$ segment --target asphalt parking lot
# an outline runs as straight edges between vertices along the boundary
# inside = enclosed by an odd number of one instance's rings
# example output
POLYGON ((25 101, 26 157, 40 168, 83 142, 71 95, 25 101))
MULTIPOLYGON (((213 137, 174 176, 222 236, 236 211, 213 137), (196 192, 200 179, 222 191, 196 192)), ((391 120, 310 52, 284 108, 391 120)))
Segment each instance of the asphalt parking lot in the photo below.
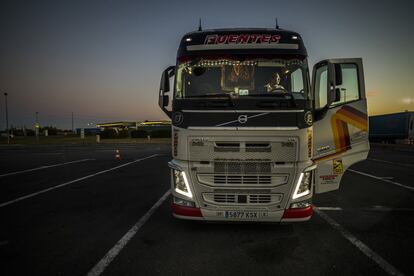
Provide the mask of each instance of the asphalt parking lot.
POLYGON ((231 275, 414 275, 414 263, 410 260, 414 253, 414 152, 373 147, 367 160, 356 165, 345 174, 339 191, 314 196, 314 203, 317 211, 309 222, 290 224, 209 224, 177 220, 172 217, 170 207, 168 162, 170 158, 170 146, 165 144, 130 144, 118 145, 107 144, 92 146, 71 145, 63 146, 17 146, 0 148, 0 275, 231 275), (121 160, 114 160, 115 148, 121 151, 121 160))

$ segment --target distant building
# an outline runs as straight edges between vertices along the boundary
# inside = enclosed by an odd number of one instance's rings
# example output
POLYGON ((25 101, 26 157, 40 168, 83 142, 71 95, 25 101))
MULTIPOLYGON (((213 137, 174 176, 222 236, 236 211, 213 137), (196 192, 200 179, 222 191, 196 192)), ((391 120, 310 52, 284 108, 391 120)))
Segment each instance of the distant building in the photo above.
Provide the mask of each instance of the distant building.
POLYGON ((139 125, 152 126, 158 126, 156 125, 163 126, 171 126, 171 121, 145 121, 140 123, 139 124, 139 125))
POLYGON ((171 121, 146 121, 144 122, 140 122, 142 123, 138 124, 137 129, 145 129, 146 131, 161 130, 165 130, 163 129, 170 130, 171 128, 171 121))
POLYGON ((142 122, 119 122, 101 123, 97 124, 97 127, 103 129, 101 130, 108 129, 115 129, 116 131, 125 130, 131 130, 143 128, 147 129, 151 129, 155 128, 159 129, 164 128, 170 128, 171 126, 171 121, 144 121, 142 122))
POLYGON ((111 122, 109 123, 99 123, 96 125, 97 127, 103 129, 101 130, 108 129, 115 129, 116 131, 123 130, 127 130, 132 128, 135 129, 136 129, 137 122, 111 122))

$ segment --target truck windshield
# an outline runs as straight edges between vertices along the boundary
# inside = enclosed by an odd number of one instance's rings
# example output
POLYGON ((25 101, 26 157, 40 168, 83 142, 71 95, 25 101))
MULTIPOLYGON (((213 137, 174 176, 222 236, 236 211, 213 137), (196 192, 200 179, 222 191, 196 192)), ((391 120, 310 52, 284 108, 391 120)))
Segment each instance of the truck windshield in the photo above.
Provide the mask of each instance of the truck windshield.
POLYGON ((305 60, 293 59, 286 60, 280 59, 254 59, 241 61, 228 59, 198 59, 190 61, 186 61, 178 65, 175 97, 179 99, 188 98, 196 98, 217 97, 222 96, 235 98, 262 97, 272 97, 287 96, 287 94, 296 100, 304 100, 308 99, 307 79, 307 64, 305 60))

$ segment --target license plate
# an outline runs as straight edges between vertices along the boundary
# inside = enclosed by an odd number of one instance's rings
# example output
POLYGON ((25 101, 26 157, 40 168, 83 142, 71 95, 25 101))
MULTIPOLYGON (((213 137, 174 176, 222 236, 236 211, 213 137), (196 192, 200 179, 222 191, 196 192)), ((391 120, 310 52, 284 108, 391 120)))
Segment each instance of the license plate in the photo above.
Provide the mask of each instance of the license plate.
POLYGON ((224 211, 222 212, 218 212, 217 216, 218 215, 224 217, 228 219, 247 219, 247 220, 251 219, 251 220, 264 218, 268 216, 268 214, 267 212, 247 211, 224 211))

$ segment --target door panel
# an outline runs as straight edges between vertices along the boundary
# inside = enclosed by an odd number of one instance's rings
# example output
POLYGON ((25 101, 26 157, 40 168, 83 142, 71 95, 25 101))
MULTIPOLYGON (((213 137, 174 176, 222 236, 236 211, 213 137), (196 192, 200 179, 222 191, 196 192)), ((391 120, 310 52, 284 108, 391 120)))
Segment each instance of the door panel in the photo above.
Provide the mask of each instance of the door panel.
POLYGON ((314 70, 314 84, 315 109, 321 114, 313 124, 314 134, 313 160, 319 165, 315 172, 315 193, 321 193, 338 189, 340 184, 341 179, 346 169, 353 164, 360 161, 365 160, 369 150, 367 105, 365 95, 362 63, 361 59, 340 59, 335 60, 327 60, 317 64, 314 70), (328 72, 320 74, 324 65, 328 72), (335 70, 341 70, 339 76, 335 70), (328 93, 325 95, 320 93, 328 93))

